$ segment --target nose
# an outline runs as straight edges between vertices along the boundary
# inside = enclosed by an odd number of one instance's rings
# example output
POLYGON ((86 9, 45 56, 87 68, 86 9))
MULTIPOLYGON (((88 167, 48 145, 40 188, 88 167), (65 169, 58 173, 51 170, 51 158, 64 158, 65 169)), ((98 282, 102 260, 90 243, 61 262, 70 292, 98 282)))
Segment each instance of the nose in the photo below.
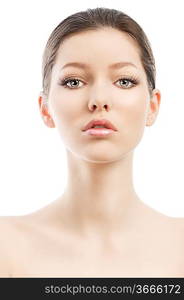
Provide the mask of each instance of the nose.
POLYGON ((94 111, 95 110, 100 111, 104 110, 109 111, 111 107, 110 99, 109 99, 110 97, 107 92, 107 88, 106 87, 101 85, 100 88, 95 88, 95 95, 91 96, 91 99, 89 100, 88 107, 90 111, 94 111), (104 94, 104 90, 106 90, 106 91, 104 94))
POLYGON ((97 103, 93 104, 95 103, 91 104, 89 108, 91 112, 92 111, 96 110, 99 111, 104 110, 109 111, 109 105, 105 104, 101 105, 102 104, 95 104, 97 103))

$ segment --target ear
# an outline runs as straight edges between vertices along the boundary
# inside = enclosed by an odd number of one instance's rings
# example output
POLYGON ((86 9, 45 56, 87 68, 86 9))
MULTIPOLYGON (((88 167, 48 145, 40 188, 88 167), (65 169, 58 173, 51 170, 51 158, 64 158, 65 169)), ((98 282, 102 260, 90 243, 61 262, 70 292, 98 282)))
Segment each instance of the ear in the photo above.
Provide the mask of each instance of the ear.
POLYGON ((54 128, 55 126, 54 122, 49 112, 48 104, 48 100, 44 94, 42 93, 44 92, 40 92, 38 100, 39 108, 41 116, 46 126, 51 127, 49 128, 54 128))
POLYGON ((148 107, 149 105, 148 109, 146 121, 146 126, 152 126, 156 119, 157 115, 158 114, 161 100, 161 94, 159 90, 158 89, 154 89, 152 92, 152 95, 149 102, 148 107))

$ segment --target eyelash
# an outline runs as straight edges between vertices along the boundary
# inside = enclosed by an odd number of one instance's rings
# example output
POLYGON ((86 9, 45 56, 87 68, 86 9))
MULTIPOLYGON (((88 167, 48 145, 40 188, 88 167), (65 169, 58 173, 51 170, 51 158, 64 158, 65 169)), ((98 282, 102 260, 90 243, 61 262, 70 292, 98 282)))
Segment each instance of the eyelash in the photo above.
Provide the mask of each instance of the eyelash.
MULTIPOLYGON (((133 87, 134 86, 135 86, 139 83, 137 79, 135 77, 131 76, 128 76, 121 78, 116 81, 124 80, 128 81, 132 83, 132 86, 127 88, 127 87, 124 89, 129 89, 133 87)), ((72 77, 68 78, 66 78, 61 81, 60 84, 62 86, 64 86, 64 88, 73 89, 77 89, 79 88, 74 88, 76 87, 72 88, 67 86, 67 83, 71 81, 78 80, 76 81, 81 81, 80 79, 72 77)))

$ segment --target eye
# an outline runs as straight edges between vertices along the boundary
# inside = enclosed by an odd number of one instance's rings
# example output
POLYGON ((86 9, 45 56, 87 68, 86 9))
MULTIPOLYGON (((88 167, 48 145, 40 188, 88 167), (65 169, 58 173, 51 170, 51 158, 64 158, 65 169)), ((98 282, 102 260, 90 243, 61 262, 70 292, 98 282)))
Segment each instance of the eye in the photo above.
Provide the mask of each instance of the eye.
POLYGON ((129 88, 130 88, 138 84, 138 82, 135 78, 131 77, 127 77, 125 78, 121 78, 117 81, 121 81, 123 83, 119 85, 122 87, 126 89, 129 88))
MULTIPOLYGON (((64 86, 66 88, 72 89, 76 89, 80 87, 79 85, 80 81, 82 84, 82 81, 77 78, 66 78, 61 81, 60 85, 64 86)), ((121 86, 120 87, 127 89, 132 88, 132 87, 137 85, 138 83, 137 79, 133 77, 123 77, 125 78, 121 78, 116 82, 120 81, 123 83, 119 85, 121 86)))
POLYGON ((70 78, 62 80, 60 84, 66 88, 73 89, 78 88, 77 82, 78 84, 78 82, 82 82, 82 81, 76 78, 70 78), (69 82, 69 86, 68 84, 69 82))

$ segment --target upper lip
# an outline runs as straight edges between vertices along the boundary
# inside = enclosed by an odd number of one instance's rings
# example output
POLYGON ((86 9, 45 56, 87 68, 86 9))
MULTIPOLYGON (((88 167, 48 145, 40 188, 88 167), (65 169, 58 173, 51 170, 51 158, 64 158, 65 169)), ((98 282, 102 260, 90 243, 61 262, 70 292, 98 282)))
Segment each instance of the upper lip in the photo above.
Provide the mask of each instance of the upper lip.
POLYGON ((105 127, 106 128, 111 129, 115 131, 117 131, 117 129, 109 120, 105 119, 95 119, 91 120, 87 125, 85 125, 82 131, 85 131, 91 128, 92 128, 96 125, 101 125, 105 127))

